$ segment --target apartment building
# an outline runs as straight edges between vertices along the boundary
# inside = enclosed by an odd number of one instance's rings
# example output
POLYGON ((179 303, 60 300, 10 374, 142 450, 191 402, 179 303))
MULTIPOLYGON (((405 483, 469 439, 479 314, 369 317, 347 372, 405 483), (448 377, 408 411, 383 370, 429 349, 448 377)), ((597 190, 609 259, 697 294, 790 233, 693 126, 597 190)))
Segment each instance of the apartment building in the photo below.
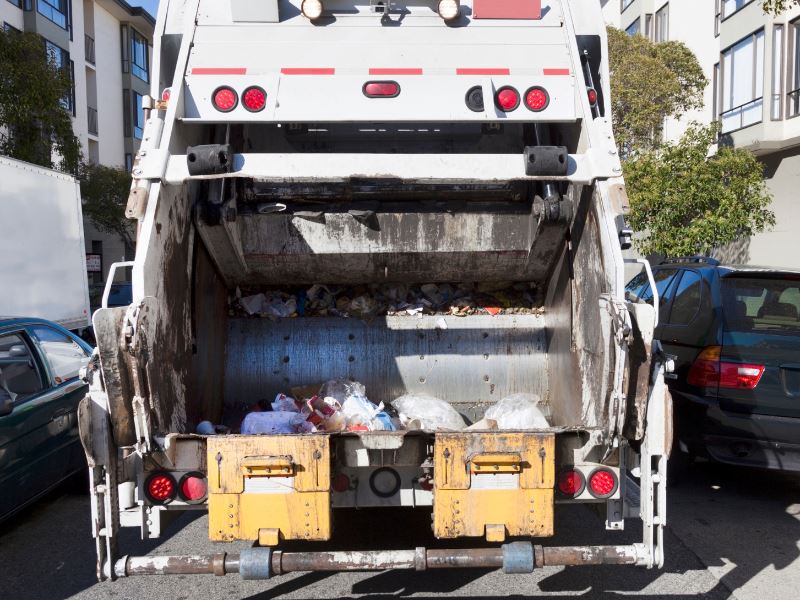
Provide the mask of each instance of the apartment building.
MULTIPOLYGON (((142 99, 149 91, 151 46, 155 24, 153 17, 143 9, 133 7, 123 0, 0 0, 0 23, 6 29, 35 32, 42 37, 49 56, 70 72, 74 90, 66 100, 73 115, 73 130, 80 140, 85 158, 92 163, 130 168, 141 139, 144 122, 142 99)), ((90 270, 89 280, 96 293, 104 281, 111 263, 124 259, 133 252, 117 237, 97 230, 88 220, 85 224, 86 252, 93 257, 88 263, 90 270)))
POLYGON ((800 119, 794 118, 800 116, 800 7, 791 8, 777 18, 764 14, 759 0, 601 0, 606 22, 632 35, 641 34, 656 42, 674 40, 683 42, 695 53, 709 81, 706 91, 704 108, 666 122, 665 139, 676 141, 691 120, 706 123, 719 119, 722 130, 722 142, 750 150, 764 163, 766 180, 774 198, 772 208, 778 221, 774 229, 721 250, 720 256, 727 260, 775 266, 800 268, 800 236, 794 233, 795 223, 800 217, 800 204, 796 192, 800 187, 800 119))

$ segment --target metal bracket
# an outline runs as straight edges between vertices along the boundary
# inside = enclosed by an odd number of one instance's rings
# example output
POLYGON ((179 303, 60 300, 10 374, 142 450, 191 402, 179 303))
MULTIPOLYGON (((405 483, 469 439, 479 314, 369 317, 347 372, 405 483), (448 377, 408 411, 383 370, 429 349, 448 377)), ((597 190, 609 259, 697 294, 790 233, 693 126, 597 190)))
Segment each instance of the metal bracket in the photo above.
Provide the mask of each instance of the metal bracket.
POLYGON ((255 547, 242 550, 239 560, 239 571, 240 575, 243 580, 259 580, 270 579, 272 572, 271 566, 272 560, 272 549, 268 547, 255 547))

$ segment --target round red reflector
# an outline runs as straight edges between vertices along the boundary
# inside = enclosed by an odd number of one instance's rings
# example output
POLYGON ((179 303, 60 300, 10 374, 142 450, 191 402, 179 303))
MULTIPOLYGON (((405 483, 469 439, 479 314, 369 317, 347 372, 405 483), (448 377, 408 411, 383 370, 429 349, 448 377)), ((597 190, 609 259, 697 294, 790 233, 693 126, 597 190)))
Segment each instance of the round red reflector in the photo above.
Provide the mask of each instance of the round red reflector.
POLYGON ((516 89, 509 87, 499 89, 496 95, 496 104, 498 108, 504 112, 509 112, 514 110, 519 106, 520 100, 519 94, 516 89))
POLYGON ((558 481, 558 491, 565 496, 574 497, 578 496, 583 492, 585 485, 584 475, 580 471, 574 470, 568 470, 560 474, 558 481))
POLYGON ((257 112, 263 110, 266 105, 267 94, 261 87, 253 86, 244 91, 242 95, 242 103, 247 110, 251 112, 257 112))
POLYGON ((179 493, 181 499, 188 503, 198 503, 204 501, 207 495, 207 482, 202 473, 196 472, 184 474, 179 483, 179 493))
POLYGON ((368 82, 364 85, 363 90, 364 95, 370 98, 390 98, 398 96, 400 92, 400 86, 395 82, 387 81, 385 82, 368 82))
POLYGON ((171 88, 165 88, 162 92, 162 93, 161 97, 162 101, 167 102, 170 100, 171 94, 171 88))
POLYGON ((224 86, 217 89, 212 96, 212 101, 216 109, 222 112, 229 112, 236 108, 238 102, 238 98, 236 93, 231 87, 224 86))
POLYGON ((596 90, 592 88, 589 88, 587 92, 589 102, 591 106, 597 105, 596 104, 598 100, 598 95, 596 90))
POLYGON ((611 471, 604 469, 598 469, 591 474, 589 478, 589 489, 591 494, 596 497, 601 498, 609 497, 615 493, 617 488, 617 481, 616 477, 611 471))
POLYGON ((342 473, 338 473, 334 478, 332 485, 335 492, 341 493, 345 492, 349 490, 351 485, 351 480, 346 474, 342 473))
POLYGON ((528 109, 535 112, 539 112, 545 109, 549 104, 549 96, 546 90, 540 87, 533 87, 528 90, 525 95, 525 102, 528 109))
POLYGON ((145 482, 145 486, 146 494, 153 503, 160 504, 165 504, 171 501, 175 498, 177 491, 176 483, 174 479, 171 475, 164 473, 154 473, 149 476, 145 482))

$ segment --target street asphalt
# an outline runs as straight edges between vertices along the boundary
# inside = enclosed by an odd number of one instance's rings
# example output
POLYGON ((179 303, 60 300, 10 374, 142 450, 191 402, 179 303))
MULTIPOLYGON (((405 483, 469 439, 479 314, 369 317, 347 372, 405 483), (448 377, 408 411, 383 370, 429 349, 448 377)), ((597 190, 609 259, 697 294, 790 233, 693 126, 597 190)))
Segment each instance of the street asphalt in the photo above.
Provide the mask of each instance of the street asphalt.
MULTIPOLYGON (((94 543, 90 536, 88 497, 55 491, 0 528, 0 598, 11 600, 111 599, 186 600, 218 598, 260 600, 272 599, 429 598, 562 598, 607 599, 629 596, 639 599, 682 599, 793 600, 800 598, 800 477, 702 465, 698 465, 687 481, 670 490, 669 525, 666 534, 667 564, 663 570, 648 570, 632 567, 602 567, 544 568, 529 576, 506 576, 496 571, 450 571, 319 574, 297 574, 259 582, 240 580, 238 576, 160 576, 132 578, 99 585, 95 580, 94 543)), ((406 548, 437 543, 430 537, 429 515, 410 512, 375 515, 362 510, 337 521, 337 536, 330 548, 406 548)), ((208 542, 205 515, 185 516, 174 523, 161 540, 142 542, 135 530, 124 530, 120 540, 121 552, 133 555, 149 553, 168 554, 209 553, 235 549, 208 542)), ((596 543, 633 543, 641 536, 638 521, 628 521, 625 533, 605 532, 600 518, 586 507, 575 506, 558 515, 553 545, 596 543)))

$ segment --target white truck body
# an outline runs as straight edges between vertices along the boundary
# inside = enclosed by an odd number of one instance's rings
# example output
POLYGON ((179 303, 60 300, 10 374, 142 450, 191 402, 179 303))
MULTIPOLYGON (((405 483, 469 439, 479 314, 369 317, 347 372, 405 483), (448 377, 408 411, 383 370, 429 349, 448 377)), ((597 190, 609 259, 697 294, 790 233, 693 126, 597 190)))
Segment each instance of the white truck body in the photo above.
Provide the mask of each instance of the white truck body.
POLYGON ((80 189, 74 177, 35 165, 0 156, 0 221, 3 225, 3 234, 0 238, 0 281, 3 291, 0 295, 0 315, 44 318, 58 323, 70 330, 85 328, 90 324, 89 298, 80 189))
POLYGON ((139 223, 131 307, 97 311, 94 318, 99 350, 87 375, 92 389, 81 409, 81 433, 91 469, 94 524, 100 579, 159 573, 232 573, 255 579, 297 570, 497 566, 516 574, 544 565, 615 564, 662 566, 671 413, 662 378, 667 361, 652 338, 658 308, 626 301, 624 293, 625 191, 611 125, 605 31, 599 3, 571 0, 464 0, 455 19, 445 23, 433 1, 324 0, 320 19, 305 18, 300 0, 167 0, 160 4, 148 116, 127 211, 139 223), (550 407, 550 427, 517 431, 342 431, 304 435, 194 435, 201 420, 238 427, 243 403, 339 376, 361 381, 372 400, 388 402, 404 393, 428 393, 449 402, 468 422, 479 423, 488 408, 509 394, 535 393, 550 407), (391 313, 368 322, 338 317, 251 319, 232 310, 240 290, 263 293, 280 286, 345 285, 498 284, 502 281, 536 291, 539 311, 495 316, 478 314, 446 320, 431 316, 411 320, 391 313), (338 508, 429 507, 437 538, 482 537, 497 544, 514 535, 529 540, 481 550, 282 553, 283 540, 329 540, 338 508), (162 519, 179 510, 209 510, 209 537, 221 541, 252 540, 260 546, 237 556, 119 557, 118 527, 137 526, 145 537, 159 537, 162 519), (621 530, 627 518, 641 518, 643 541, 631 545, 548 547, 555 509, 573 502, 598 504, 607 511, 606 530, 621 530), (208 496, 192 500, 182 488, 190 477, 208 496), (395 490, 373 486, 376 476, 398 482, 395 490), (602 473, 607 494, 599 493, 595 474, 602 473))

